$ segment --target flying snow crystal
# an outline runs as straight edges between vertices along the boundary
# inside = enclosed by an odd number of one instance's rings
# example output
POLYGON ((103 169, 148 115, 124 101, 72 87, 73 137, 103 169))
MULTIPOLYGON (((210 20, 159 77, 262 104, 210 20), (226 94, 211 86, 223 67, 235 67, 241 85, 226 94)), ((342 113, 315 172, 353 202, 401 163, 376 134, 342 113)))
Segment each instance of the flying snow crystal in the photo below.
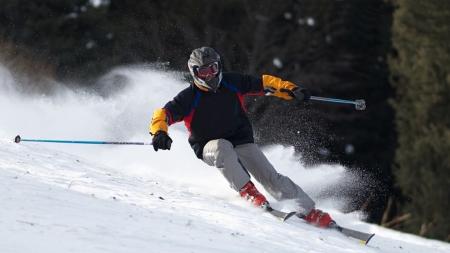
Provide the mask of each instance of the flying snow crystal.
POLYGON ((315 20, 311 17, 308 17, 306 21, 307 25, 312 26, 316 25, 315 24, 315 20))
POLYGON ((278 68, 280 69, 283 68, 283 64, 280 58, 276 57, 273 59, 273 65, 278 68))
POLYGON ((91 48, 95 47, 96 44, 95 41, 91 40, 86 43, 86 48, 89 49, 93 49, 91 48))
POLYGON ((292 13, 288 12, 285 12, 284 14, 284 18, 287 20, 291 20, 292 18, 292 13))
POLYGON ((354 146, 351 144, 347 144, 345 147, 345 153, 349 155, 349 154, 353 154, 355 150, 354 146))
POLYGON ((102 1, 103 0, 90 0, 91 5, 95 7, 97 7, 101 5, 102 1))
POLYGON ((78 17, 78 14, 74 12, 70 13, 66 16, 68 19, 74 19, 78 17))
POLYGON ((324 156, 328 156, 330 155, 330 151, 326 148, 320 148, 318 151, 318 153, 324 156))

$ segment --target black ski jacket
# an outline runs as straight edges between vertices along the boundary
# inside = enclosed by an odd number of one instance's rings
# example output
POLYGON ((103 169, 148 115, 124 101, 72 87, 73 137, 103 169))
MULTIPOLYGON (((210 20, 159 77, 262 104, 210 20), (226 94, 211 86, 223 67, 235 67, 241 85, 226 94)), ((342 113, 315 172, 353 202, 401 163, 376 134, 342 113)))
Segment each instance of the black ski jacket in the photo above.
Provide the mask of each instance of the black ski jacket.
POLYGON ((264 95, 264 91, 262 79, 251 76, 234 73, 223 73, 221 84, 217 92, 210 92, 201 90, 194 84, 183 90, 171 101, 167 103, 164 107, 168 117, 168 124, 170 125, 183 120, 190 133, 189 142, 195 153, 198 158, 202 159, 203 148, 209 140, 220 139, 225 139, 231 142, 234 146, 242 144, 254 142, 252 126, 246 114, 246 110, 244 104, 244 97, 248 95, 264 95))

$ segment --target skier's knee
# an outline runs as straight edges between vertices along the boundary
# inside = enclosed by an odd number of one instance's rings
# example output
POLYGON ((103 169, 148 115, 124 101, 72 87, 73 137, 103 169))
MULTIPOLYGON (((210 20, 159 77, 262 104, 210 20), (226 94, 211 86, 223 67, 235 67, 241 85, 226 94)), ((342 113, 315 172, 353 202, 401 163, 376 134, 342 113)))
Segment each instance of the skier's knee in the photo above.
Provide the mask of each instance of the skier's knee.
POLYGON ((217 167, 218 168, 222 168, 224 165, 224 161, 232 156, 233 152, 235 152, 232 143, 227 140, 223 139, 216 139, 218 140, 214 140, 210 141, 205 145, 203 153, 203 159, 208 165, 217 167))

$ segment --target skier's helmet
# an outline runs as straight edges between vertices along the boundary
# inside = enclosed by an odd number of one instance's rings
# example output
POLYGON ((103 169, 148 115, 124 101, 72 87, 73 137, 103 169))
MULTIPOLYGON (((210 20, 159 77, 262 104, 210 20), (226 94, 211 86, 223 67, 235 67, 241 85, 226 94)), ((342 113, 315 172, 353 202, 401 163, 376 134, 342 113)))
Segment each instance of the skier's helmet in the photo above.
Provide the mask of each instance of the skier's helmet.
POLYGON ((222 69, 220 56, 213 48, 207 47, 201 47, 193 50, 188 61, 188 66, 191 74, 194 80, 194 83, 201 88, 205 89, 216 92, 219 87, 222 77, 222 69))

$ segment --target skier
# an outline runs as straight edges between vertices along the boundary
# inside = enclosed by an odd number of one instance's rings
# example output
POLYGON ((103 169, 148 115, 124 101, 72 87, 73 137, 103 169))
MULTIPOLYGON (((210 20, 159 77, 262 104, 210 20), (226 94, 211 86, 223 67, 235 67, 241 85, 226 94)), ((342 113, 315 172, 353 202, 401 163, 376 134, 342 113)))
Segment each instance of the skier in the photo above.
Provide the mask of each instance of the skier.
POLYGON ((183 120, 190 133, 189 142, 197 157, 207 164, 218 168, 233 189, 237 191, 243 197, 251 200, 254 205, 262 207, 268 204, 265 196, 260 193, 252 182, 249 173, 277 200, 294 199, 298 205, 298 215, 303 217, 308 222, 321 227, 327 227, 331 224, 332 220, 329 214, 315 208, 315 203, 300 187, 287 177, 277 172, 254 142, 252 126, 246 114, 243 98, 250 95, 269 95, 288 100, 296 99, 300 101, 306 101, 310 97, 308 91, 292 83, 270 75, 264 75, 257 77, 235 73, 223 73, 220 55, 212 48, 208 47, 202 47, 192 51, 187 64, 194 82, 190 86, 182 91, 162 108, 154 111, 150 127, 150 133, 153 137, 152 142, 155 151, 161 150, 170 150, 172 141, 168 134, 168 126, 183 120))

